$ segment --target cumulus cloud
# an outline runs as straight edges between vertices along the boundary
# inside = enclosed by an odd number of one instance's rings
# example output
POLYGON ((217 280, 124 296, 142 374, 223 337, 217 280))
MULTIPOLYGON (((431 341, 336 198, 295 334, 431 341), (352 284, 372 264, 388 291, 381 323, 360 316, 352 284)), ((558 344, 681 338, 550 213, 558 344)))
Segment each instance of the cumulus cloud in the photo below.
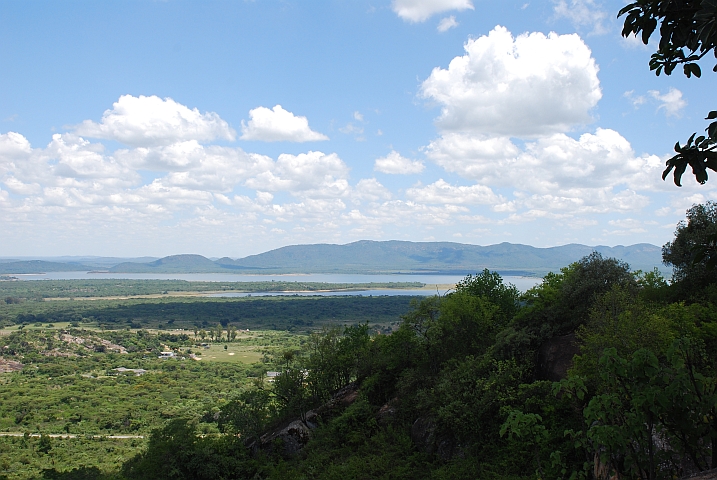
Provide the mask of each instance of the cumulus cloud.
POLYGON ((31 153, 31 146, 28 140, 21 134, 14 132, 9 132, 5 134, 0 134, 0 162, 9 163, 16 159, 25 157, 31 153))
POLYGON ((442 33, 450 29, 458 26, 460 24, 456 21, 455 16, 451 16, 441 19, 437 27, 437 30, 442 33))
POLYGON ((607 32, 607 29, 604 24, 609 14, 603 9, 602 5, 597 4, 594 0, 570 0, 569 2, 565 0, 559 0, 554 2, 554 12, 557 18, 566 18, 577 28, 582 28, 586 27, 590 28, 592 34, 603 34, 607 32))
POLYGON ((347 179, 349 169, 343 161, 335 154, 325 154, 319 151, 309 151, 308 153, 296 155, 286 154, 281 154, 270 171, 263 172, 248 180, 245 185, 258 190, 271 192, 276 191, 287 191, 297 195, 309 196, 315 198, 326 198, 343 196, 349 193, 350 189, 347 179))
POLYGON ((81 136, 113 140, 132 146, 159 146, 187 140, 210 141, 218 139, 235 140, 235 131, 215 113, 209 112, 202 114, 197 108, 191 109, 168 98, 162 99, 156 96, 141 96, 123 95, 113 105, 113 109, 105 111, 99 124, 88 119, 74 127, 74 133, 81 136))
POLYGON ((468 178, 492 185, 513 186, 522 190, 540 193, 553 193, 557 190, 614 185, 627 182, 643 188, 641 173, 646 167, 654 171, 662 167, 662 161, 655 156, 637 157, 626 139, 614 130, 598 128, 594 134, 585 133, 576 140, 564 134, 556 134, 527 143, 524 150, 520 150, 505 137, 482 140, 464 136, 452 135, 431 143, 427 149, 427 156, 447 170, 468 178))
POLYGON ((647 197, 635 193, 639 190, 656 190, 664 187, 658 181, 663 162, 657 156, 636 156, 628 141, 614 130, 597 129, 595 133, 586 133, 575 139, 564 134, 555 134, 527 143, 523 149, 519 149, 505 137, 482 139, 467 135, 449 134, 434 141, 426 149, 426 155, 446 170, 490 186, 515 188, 515 201, 495 206, 498 211, 514 211, 519 208, 547 211, 571 210, 575 213, 620 211, 639 209, 646 205, 647 197))
POLYGON ((659 102, 658 110, 664 110, 666 116, 668 117, 672 116, 679 117, 683 108, 688 104, 682 97, 682 92, 675 88, 671 87, 666 93, 662 94, 658 91, 654 90, 647 91, 651 97, 659 102))
POLYGON ((471 0, 393 0, 392 5, 393 11, 402 19, 411 23, 424 22, 432 16, 439 13, 454 10, 460 11, 474 8, 471 0))
POLYGON ((281 105, 276 105, 271 109, 264 107, 259 107, 249 111, 250 118, 249 122, 242 121, 242 140, 255 140, 269 142, 283 141, 296 142, 321 141, 328 140, 327 136, 310 129, 307 118, 303 116, 297 116, 281 107, 281 105))
POLYGON ((247 153, 240 149, 215 145, 203 146, 193 140, 162 147, 117 151, 114 156, 122 162, 136 169, 167 172, 164 182, 169 185, 182 186, 186 188, 205 189, 215 192, 224 192, 232 190, 239 183, 265 171, 271 170, 274 162, 271 158, 257 154, 247 153))
POLYGON ((469 40, 464 46, 466 54, 452 60, 447 69, 435 68, 421 86, 420 95, 441 105, 441 114, 435 123, 443 132, 468 132, 480 134, 527 137, 567 131, 576 125, 591 122, 590 110, 597 104, 602 95, 597 75, 598 69, 590 50, 578 35, 527 33, 514 38, 506 28, 497 25, 488 35, 469 40))
POLYGON ((461 186, 455 186, 448 183, 441 179, 427 186, 420 186, 409 188, 406 192, 406 197, 411 200, 423 203, 432 204, 465 204, 472 205, 479 204, 492 205, 502 201, 500 197, 493 192, 491 188, 483 185, 461 186))
POLYGON ((391 151, 386 157, 382 157, 375 160, 374 169, 376 171, 389 174, 417 174, 422 172, 426 166, 421 162, 408 159, 402 156, 397 151, 391 151))
POLYGON ((3 182, 9 191, 16 194, 23 195, 36 195, 42 192, 42 187, 37 183, 25 183, 12 176, 6 178, 3 182))
POLYGON ((374 202, 391 199, 392 195, 390 191, 374 178, 368 179, 361 179, 354 188, 353 197, 358 200, 366 200, 374 202))

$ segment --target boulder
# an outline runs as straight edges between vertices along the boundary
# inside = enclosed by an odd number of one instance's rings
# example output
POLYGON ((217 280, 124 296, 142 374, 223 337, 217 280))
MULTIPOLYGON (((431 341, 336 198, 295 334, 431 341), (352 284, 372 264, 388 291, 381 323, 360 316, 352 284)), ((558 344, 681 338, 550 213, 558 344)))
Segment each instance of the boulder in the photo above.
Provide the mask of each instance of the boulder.
POLYGON ((413 424, 411 428, 411 438, 414 444, 421 450, 429 454, 435 454, 445 461, 453 457, 462 455, 461 448, 456 444, 455 439, 448 435, 439 435, 437 431, 437 423, 432 419, 423 417, 419 417, 413 424))
POLYGON ((304 415, 304 419, 294 419, 262 435, 257 442, 249 446, 253 452, 261 451, 272 454, 277 454, 287 458, 296 455, 308 442, 311 437, 312 431, 322 423, 336 416, 344 409, 356 401, 358 397, 358 385, 353 383, 344 387, 335 393, 329 401, 314 410, 310 410, 304 415))
POLYGON ((552 338, 543 343, 538 350, 536 366, 536 377, 540 380, 559 381, 567 376, 568 369, 572 367, 573 357, 580 352, 575 333, 566 335, 552 338))
POLYGON ((307 425, 301 420, 295 420, 287 425, 276 429, 261 436, 258 443, 258 448, 262 451, 280 455, 284 457, 290 457, 296 455, 308 442, 311 436, 311 432, 307 425))

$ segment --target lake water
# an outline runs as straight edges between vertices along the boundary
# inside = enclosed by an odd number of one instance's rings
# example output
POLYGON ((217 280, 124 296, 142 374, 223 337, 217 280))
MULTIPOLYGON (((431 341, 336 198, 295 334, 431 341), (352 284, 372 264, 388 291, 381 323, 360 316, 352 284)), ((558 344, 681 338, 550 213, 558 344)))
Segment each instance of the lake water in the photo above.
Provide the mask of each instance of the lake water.
MULTIPOLYGON (((177 280, 211 282, 257 282, 264 281, 337 283, 418 282, 428 285, 436 285, 455 284, 466 277, 458 275, 395 274, 373 275, 351 274, 295 274, 273 275, 251 275, 216 273, 196 274, 141 274, 119 273, 54 272, 43 274, 34 274, 12 275, 21 280, 68 280, 113 279, 162 280, 177 280)), ((406 290, 377 289, 352 292, 302 292, 250 294, 253 296, 264 295, 365 295, 430 295, 435 294, 436 290, 406 290)), ((514 284, 520 291, 524 291, 539 283, 542 279, 534 277, 504 276, 504 282, 514 284)), ((217 294, 214 296, 246 296, 246 294, 217 294)), ((439 294, 444 294, 445 290, 439 288, 439 294)))

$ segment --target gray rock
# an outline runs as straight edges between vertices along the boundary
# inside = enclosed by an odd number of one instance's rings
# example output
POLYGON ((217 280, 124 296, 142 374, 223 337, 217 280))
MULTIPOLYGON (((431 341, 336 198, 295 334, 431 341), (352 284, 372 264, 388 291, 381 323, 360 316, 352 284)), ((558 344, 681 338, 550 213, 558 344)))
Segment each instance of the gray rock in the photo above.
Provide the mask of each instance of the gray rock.
POLYGON ((575 333, 566 335, 552 338, 543 343, 539 348, 536 365, 536 375, 539 380, 559 381, 567 376, 568 369, 572 367, 573 357, 580 352, 575 333))

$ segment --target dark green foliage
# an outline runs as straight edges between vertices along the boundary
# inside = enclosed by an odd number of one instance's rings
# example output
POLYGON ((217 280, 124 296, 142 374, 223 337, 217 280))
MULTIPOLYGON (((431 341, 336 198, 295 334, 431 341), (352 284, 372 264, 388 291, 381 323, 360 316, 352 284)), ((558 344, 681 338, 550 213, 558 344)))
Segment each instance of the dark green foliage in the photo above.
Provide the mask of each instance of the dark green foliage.
POLYGON ((605 388, 602 393, 592 398, 584 411, 588 438, 602 448, 602 461, 624 476, 643 479, 674 478, 688 461, 694 469, 703 470, 717 466, 708 460, 715 446, 717 390, 714 377, 704 376, 704 364, 698 349, 688 340, 678 340, 669 350, 666 362, 661 362, 649 349, 641 349, 634 352, 630 361, 618 355, 615 349, 607 349, 600 361, 601 375, 605 388))
POLYGON ((111 477, 103 475, 99 468, 95 467, 83 467, 79 468, 76 468, 66 471, 59 472, 54 469, 49 470, 44 470, 42 474, 42 480, 101 480, 106 478, 108 479, 111 477))
MULTIPOLYGON (((92 279, 84 280, 0 281, 0 295, 10 299, 63 298, 84 298, 166 294, 184 292, 209 292, 213 293, 230 292, 244 292, 255 293, 270 292, 303 292, 331 290, 335 291, 344 290, 351 291, 373 289, 397 289, 420 288, 425 284, 417 282, 377 282, 357 284, 347 283, 333 283, 282 281, 244 282, 212 282, 173 280, 155 280, 92 279)), ((6 303, 18 303, 13 301, 6 303)))
POLYGON ((314 403, 328 400, 336 391, 358 378, 368 359, 370 341, 368 324, 345 327, 342 334, 338 327, 324 329, 321 333, 315 333, 311 335, 308 343, 310 355, 306 364, 307 371, 306 380, 314 403))
POLYGON ((28 302, 17 305, 6 305, 0 308, 0 323, 11 324, 58 323, 63 322, 92 323, 114 328, 129 326, 147 328, 181 328, 190 329, 196 326, 204 328, 224 323, 251 329, 271 328, 278 330, 302 330, 320 328, 324 325, 340 323, 352 324, 368 320, 372 325, 395 322, 399 316, 407 312, 413 296, 333 296, 328 297, 261 297, 239 298, 194 298, 105 300, 81 302, 60 301, 28 302))
POLYGON ((488 300, 493 304, 498 307, 498 312, 504 323, 511 319, 517 311, 519 306, 519 293, 516 287, 511 284, 504 284, 500 275, 496 272, 492 272, 486 269, 479 274, 474 275, 469 275, 457 284, 455 290, 458 293, 465 293, 473 296, 482 297, 488 300))
POLYGON ((665 264, 673 266, 673 282, 679 285, 679 295, 688 298, 699 296, 701 291, 710 284, 717 282, 717 274, 714 269, 707 268, 712 257, 717 258, 713 237, 717 234, 717 202, 709 201, 704 204, 693 205, 687 212, 687 222, 681 221, 677 226, 674 240, 663 245, 663 260, 665 264), (701 259, 695 258, 698 249, 702 250, 703 254, 701 259))
POLYGON ((639 288, 628 264, 612 258, 603 258, 601 254, 595 252, 561 270, 561 274, 548 274, 541 284, 527 291, 522 297, 525 306, 516 315, 510 325, 500 333, 496 345, 496 353, 503 358, 510 358, 515 355, 530 355, 545 341, 553 337, 571 333, 586 322, 593 304, 596 299, 616 286, 636 292, 639 288))
POLYGON ((186 480, 201 479, 244 478, 252 476, 255 470, 243 442, 235 435, 213 436, 200 436, 195 423, 184 419, 171 420, 165 427, 152 432, 146 452, 132 459, 123 466, 122 474, 129 479, 155 480, 168 479, 186 480))
POLYGON ((271 392, 260 384, 257 388, 251 389, 243 392, 236 398, 221 407, 216 416, 219 428, 222 433, 235 434, 240 434, 246 443, 254 441, 265 431, 271 419, 275 417, 275 410, 271 400, 271 392))

